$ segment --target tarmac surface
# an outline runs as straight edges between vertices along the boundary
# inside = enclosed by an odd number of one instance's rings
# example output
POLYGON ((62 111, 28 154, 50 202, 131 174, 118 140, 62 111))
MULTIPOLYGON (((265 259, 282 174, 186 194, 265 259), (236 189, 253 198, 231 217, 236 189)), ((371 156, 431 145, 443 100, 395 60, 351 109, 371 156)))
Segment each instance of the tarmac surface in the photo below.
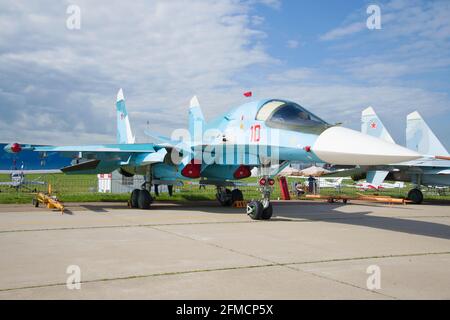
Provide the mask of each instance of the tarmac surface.
POLYGON ((291 202, 274 202, 274 217, 269 221, 253 221, 240 209, 218 207, 216 203, 156 204, 149 210, 126 209, 124 204, 98 203, 68 205, 68 211, 65 215, 43 208, 34 208, 29 205, 0 205, 0 299, 423 299, 450 299, 450 207, 443 205, 390 205, 356 202, 348 204, 331 204, 320 201, 293 201, 291 202), (80 289, 68 289, 66 283, 72 275, 66 272, 70 265, 79 266, 81 273, 80 289))

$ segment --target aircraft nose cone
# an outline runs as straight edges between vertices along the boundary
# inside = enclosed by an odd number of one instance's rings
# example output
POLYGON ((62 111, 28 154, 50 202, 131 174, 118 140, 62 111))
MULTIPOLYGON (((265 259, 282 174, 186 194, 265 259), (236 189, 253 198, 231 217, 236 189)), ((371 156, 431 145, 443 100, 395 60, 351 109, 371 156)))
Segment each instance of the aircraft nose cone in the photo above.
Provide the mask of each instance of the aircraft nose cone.
POLYGON ((312 151, 322 160, 328 163, 344 165, 378 165, 396 163, 421 158, 420 154, 416 152, 395 144, 349 129, 341 127, 331 127, 321 133, 312 147, 312 151))

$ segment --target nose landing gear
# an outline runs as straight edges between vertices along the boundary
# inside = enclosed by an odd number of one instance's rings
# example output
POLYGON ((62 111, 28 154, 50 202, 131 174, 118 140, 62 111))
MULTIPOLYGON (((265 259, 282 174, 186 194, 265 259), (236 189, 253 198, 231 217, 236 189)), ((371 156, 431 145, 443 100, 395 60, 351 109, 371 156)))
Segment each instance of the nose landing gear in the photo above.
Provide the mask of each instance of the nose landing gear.
POLYGON ((272 216, 273 212, 273 208, 271 202, 270 204, 270 199, 271 193, 273 189, 274 180, 268 176, 264 176, 259 180, 260 186, 260 191, 262 194, 262 200, 253 200, 247 204, 247 214, 254 220, 269 220, 272 216))

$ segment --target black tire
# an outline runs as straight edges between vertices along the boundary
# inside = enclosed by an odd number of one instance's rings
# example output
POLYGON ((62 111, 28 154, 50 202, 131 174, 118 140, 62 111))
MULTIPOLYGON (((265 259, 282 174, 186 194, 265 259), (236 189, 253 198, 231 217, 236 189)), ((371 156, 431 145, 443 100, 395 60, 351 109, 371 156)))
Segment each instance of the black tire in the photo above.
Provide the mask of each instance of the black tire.
POLYGON ((169 185, 167 186, 168 188, 168 193, 171 198, 173 195, 173 185, 169 185))
POLYGON ((243 201, 244 199, 242 191, 238 189, 235 189, 231 191, 231 197, 233 204, 236 201, 243 201))
POLYGON ((218 192, 216 195, 216 197, 219 202, 222 206, 231 206, 232 204, 232 194, 230 190, 229 189, 225 189, 226 197, 226 199, 221 199, 221 198, 218 192))
POLYGON ((271 203, 269 201, 269 204, 267 208, 263 209, 262 215, 262 219, 265 220, 269 220, 272 216, 273 212, 273 208, 271 203))
POLYGON ((39 207, 39 201, 37 199, 33 198, 32 201, 32 205, 35 207, 39 207))
POLYGON ((153 199, 148 190, 140 190, 139 196, 138 199, 138 205, 139 209, 149 209, 151 204, 153 201, 153 199))
POLYGON ((260 220, 262 219, 263 211, 263 206, 261 202, 259 201, 252 201, 247 204, 247 213, 250 217, 251 219, 256 220, 260 220))
POLYGON ((418 204, 422 203, 423 199, 423 194, 420 190, 415 188, 416 189, 411 189, 408 194, 408 199, 412 201, 414 204, 418 204))
POLYGON ((131 194, 130 200, 131 208, 138 208, 138 201, 139 195, 141 191, 141 190, 138 189, 134 189, 131 194))

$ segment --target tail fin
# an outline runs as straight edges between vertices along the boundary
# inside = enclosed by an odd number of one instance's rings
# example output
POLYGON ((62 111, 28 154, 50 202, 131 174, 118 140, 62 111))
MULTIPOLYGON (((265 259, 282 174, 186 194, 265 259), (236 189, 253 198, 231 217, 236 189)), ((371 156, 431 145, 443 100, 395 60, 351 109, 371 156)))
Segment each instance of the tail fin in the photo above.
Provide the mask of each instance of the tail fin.
POLYGON ((131 144, 135 143, 135 138, 132 133, 128 114, 126 109, 124 97, 123 93, 122 88, 118 91, 117 98, 116 106, 117 120, 117 142, 121 144, 131 144))
POLYGON ((388 142, 395 143, 393 139, 387 130, 384 126, 382 122, 378 117, 372 107, 369 107, 362 111, 361 118, 362 123, 361 128, 361 132, 365 134, 373 136, 384 140, 388 142))
POLYGON ((195 96, 191 99, 190 103, 189 114, 189 130, 191 137, 194 141, 196 141, 200 138, 203 133, 205 121, 204 118, 197 96, 195 96))
POLYGON ((439 140, 428 126, 419 113, 416 111, 411 113, 407 116, 406 139, 407 148, 414 150, 422 154, 431 155, 448 155, 448 152, 439 140))

